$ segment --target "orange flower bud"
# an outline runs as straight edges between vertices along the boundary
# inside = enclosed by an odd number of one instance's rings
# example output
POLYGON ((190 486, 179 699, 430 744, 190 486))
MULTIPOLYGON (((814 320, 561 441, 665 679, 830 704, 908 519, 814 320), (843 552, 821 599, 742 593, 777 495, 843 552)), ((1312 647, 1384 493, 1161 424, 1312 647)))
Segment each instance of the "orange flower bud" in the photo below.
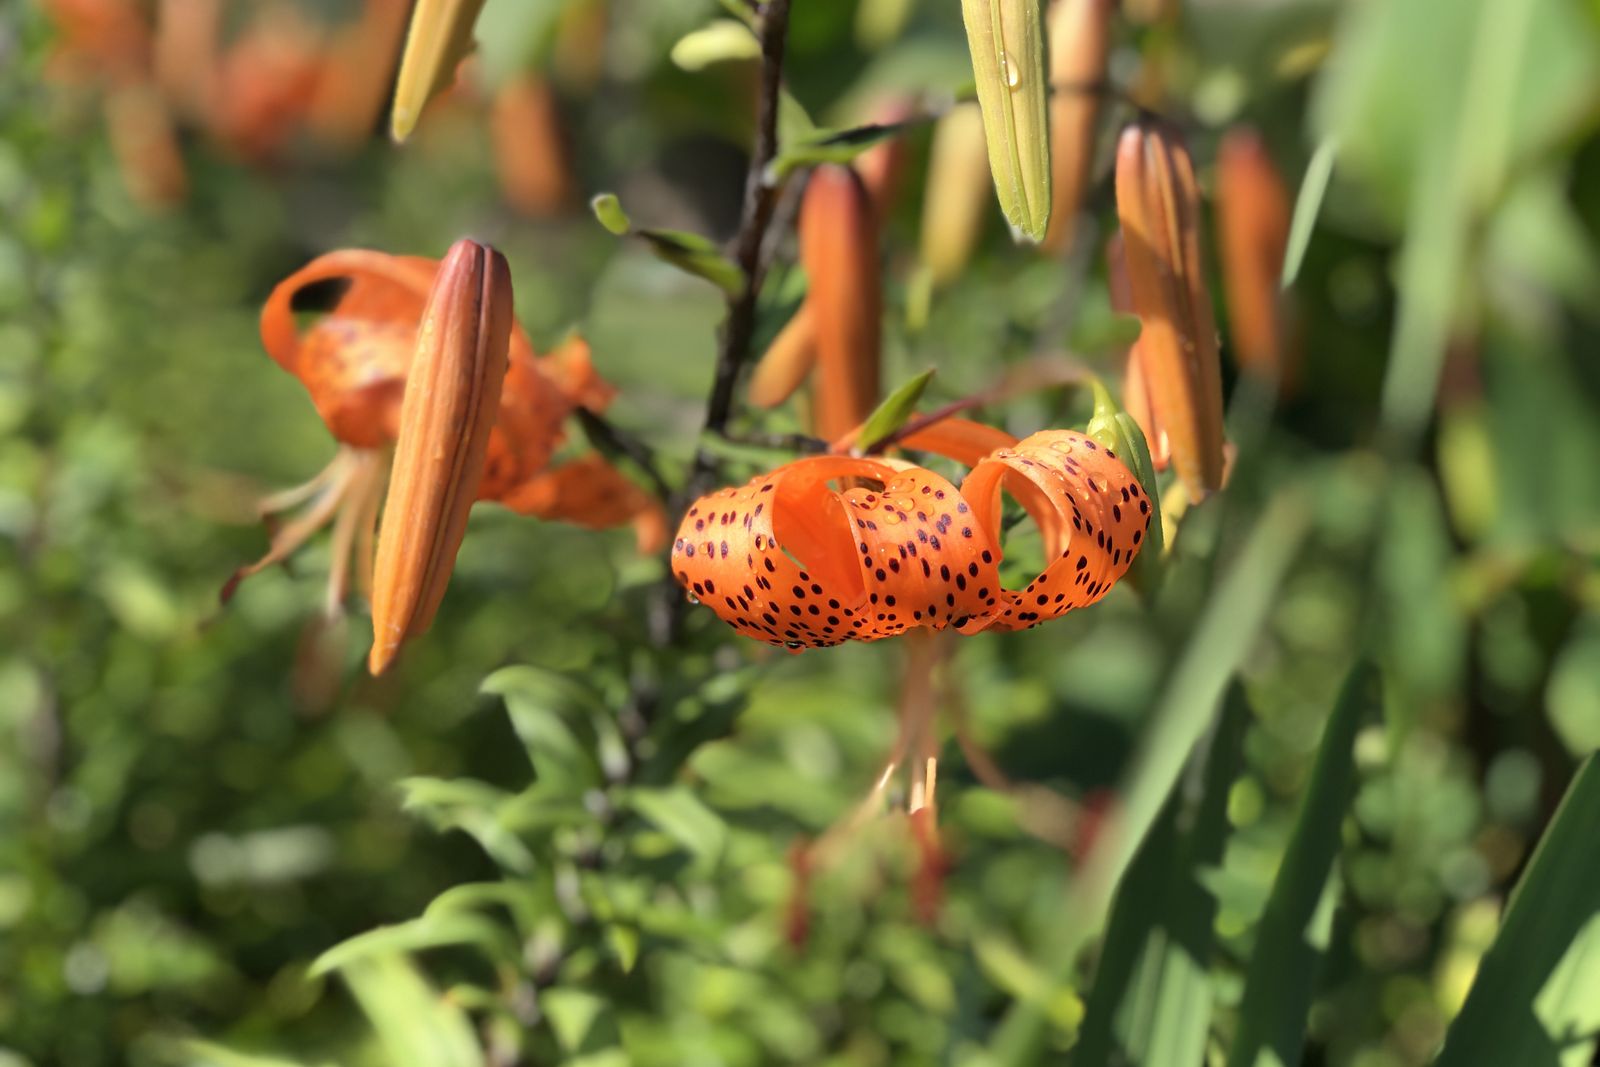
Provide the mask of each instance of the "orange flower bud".
POLYGON ((1176 12, 1176 0, 1122 0, 1123 11, 1130 22, 1141 25, 1150 25, 1171 20, 1176 12))
POLYGON ((1217 208, 1220 245, 1233 354, 1241 370, 1270 382, 1285 384, 1293 368, 1286 365, 1286 340, 1279 287, 1291 219, 1290 196, 1259 135, 1254 130, 1236 129, 1221 139, 1217 163, 1217 208))
POLYGON ((490 122, 496 168, 502 195, 515 210, 530 217, 547 217, 561 212, 572 201, 572 184, 562 128, 554 94, 544 80, 528 73, 509 80, 494 97, 490 122))
POLYGON ((1044 245, 1050 252, 1070 249, 1094 159, 1100 94, 1093 88, 1104 81, 1115 0, 1056 0, 1049 13, 1050 69, 1054 93, 1051 103, 1051 150, 1053 206, 1044 245))
POLYGON ((158 91, 150 84, 131 84, 114 90, 106 102, 106 115, 111 146, 124 182, 131 197, 146 208, 156 209, 172 206, 186 198, 188 190, 187 170, 170 114, 158 91))
POLYGON ((156 12, 154 51, 155 78, 174 108, 187 119, 203 123, 208 122, 217 97, 218 49, 223 15, 222 0, 160 0, 156 12))
POLYGON ((881 295, 876 228, 867 191, 857 173, 847 166, 823 165, 812 173, 802 203, 800 217, 800 255, 810 280, 808 302, 815 325, 818 374, 814 424, 817 434, 831 440, 861 423, 872 412, 879 395, 881 328, 881 295))
POLYGON ((1223 438, 1220 370, 1214 317, 1200 260, 1199 195, 1190 158, 1174 130, 1159 124, 1136 124, 1125 130, 1119 143, 1116 168, 1117 206, 1134 309, 1143 323, 1138 349, 1148 388, 1152 419, 1168 439, 1172 464, 1192 501, 1197 502, 1223 484, 1223 438))
POLYGON ((496 418, 507 364, 512 326, 512 292, 509 268, 499 252, 467 239, 454 244, 440 267, 423 312, 416 349, 406 383, 391 479, 382 517, 375 564, 372 604, 374 641, 368 664, 373 674, 382 673, 393 660, 403 640, 426 631, 442 598, 484 470, 490 432, 496 418))
MULTIPOLYGON (((1122 401, 1123 407, 1135 421, 1146 439, 1154 468, 1162 472, 1168 468, 1170 459, 1169 441, 1156 421, 1150 405, 1148 382, 1139 340, 1136 339, 1127 349, 1122 401)), ((1117 232, 1107 241, 1106 254, 1110 303, 1115 311, 1125 314, 1135 313, 1122 236, 1117 232)))
POLYGON ((347 149, 369 138, 389 92, 410 8, 409 0, 365 0, 360 17, 338 31, 327 47, 307 117, 307 127, 321 142, 347 149))
POLYGON ((765 408, 775 407, 785 401, 806 379, 816 362, 816 324, 809 299, 802 303, 768 348, 753 372, 749 385, 748 398, 753 405, 765 408))

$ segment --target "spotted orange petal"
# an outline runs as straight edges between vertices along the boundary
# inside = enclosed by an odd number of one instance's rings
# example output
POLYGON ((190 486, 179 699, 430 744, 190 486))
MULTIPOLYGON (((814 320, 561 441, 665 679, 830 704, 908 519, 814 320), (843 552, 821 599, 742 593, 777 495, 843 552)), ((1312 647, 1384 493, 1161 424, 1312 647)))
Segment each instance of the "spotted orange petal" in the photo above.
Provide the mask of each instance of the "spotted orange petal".
POLYGON ((991 532, 999 528, 1002 489, 1011 492, 1038 525, 1044 539, 1046 569, 1020 591, 1004 590, 1001 603, 989 619, 976 618, 962 629, 969 633, 989 627, 1005 631, 1028 628, 1099 600, 1127 571, 1141 545, 1150 519, 1150 505, 1136 478, 1113 453, 1085 435, 1074 431, 1052 430, 1032 434, 1012 448, 998 450, 972 470, 961 486, 978 522, 991 532))
POLYGON ((967 505, 953 485, 930 471, 893 461, 825 455, 798 460, 742 486, 712 493, 692 506, 679 530, 673 553, 673 570, 686 589, 746 635, 792 648, 829 646, 848 640, 876 640, 922 625, 942 630, 981 610, 998 591, 998 552, 987 531, 972 521, 967 505), (837 480, 868 480, 882 486, 836 490, 828 483, 837 480))

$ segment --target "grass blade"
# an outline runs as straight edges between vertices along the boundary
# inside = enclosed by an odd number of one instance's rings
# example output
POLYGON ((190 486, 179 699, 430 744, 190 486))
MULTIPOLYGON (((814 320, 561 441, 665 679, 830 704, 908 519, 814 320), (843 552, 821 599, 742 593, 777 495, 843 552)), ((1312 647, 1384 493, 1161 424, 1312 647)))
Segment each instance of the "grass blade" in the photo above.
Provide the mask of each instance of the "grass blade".
POLYGON ((1230 1067, 1254 1067, 1263 1059, 1285 1065, 1301 1063, 1306 1018, 1314 990, 1316 966, 1326 941, 1326 931, 1310 932, 1311 926, 1321 927, 1332 914, 1322 909, 1341 839, 1340 830, 1355 790, 1354 743, 1361 724, 1375 717, 1380 698, 1377 672, 1365 662, 1357 664, 1347 677, 1337 703, 1325 727, 1309 783, 1256 936, 1256 947, 1249 965, 1237 1031, 1228 1062, 1230 1067))
POLYGON ((1600 1031, 1600 851, 1595 842, 1596 827, 1600 827, 1600 757, 1591 755, 1579 770, 1510 901, 1502 928, 1484 959, 1463 1008, 1449 1030, 1436 1067, 1474 1067, 1479 1064, 1518 1064, 1581 1067, 1591 1064, 1600 1031))
POLYGON ((1296 198, 1280 281, 1280 288, 1288 289, 1298 277, 1320 209, 1330 181, 1338 151, 1338 144, 1336 138, 1328 137, 1318 145, 1309 163, 1296 198))
POLYGON ((1227 806, 1229 792, 1241 766, 1242 742, 1250 713, 1237 684, 1225 701, 1224 714, 1206 749, 1191 762, 1190 783, 1181 783, 1135 859, 1115 904, 1073 1062, 1076 1067, 1098 1067, 1110 1063, 1155 1066, 1203 1062, 1213 996, 1209 973, 1216 900, 1198 881, 1197 873, 1220 862, 1228 831, 1227 806))

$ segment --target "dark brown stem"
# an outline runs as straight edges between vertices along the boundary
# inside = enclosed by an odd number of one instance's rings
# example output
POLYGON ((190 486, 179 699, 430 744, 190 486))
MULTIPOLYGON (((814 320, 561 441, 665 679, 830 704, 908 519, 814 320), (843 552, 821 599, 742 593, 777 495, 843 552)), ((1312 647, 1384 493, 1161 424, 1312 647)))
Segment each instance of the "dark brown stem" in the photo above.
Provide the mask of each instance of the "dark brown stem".
MULTIPOLYGON (((763 275, 762 249, 779 190, 767 180, 767 171, 777 152, 777 126, 783 58, 790 0, 769 0, 763 7, 759 33, 762 61, 755 136, 747 172, 740 228, 735 239, 735 259, 746 280, 741 292, 729 299, 727 317, 721 329, 712 389, 707 403, 704 431, 720 435, 730 419, 739 372, 749 358, 755 323, 756 306, 763 275)), ((685 487, 683 504, 702 494, 709 487, 717 466, 717 456, 703 448, 698 449, 685 487)))
POLYGON ((670 502, 672 490, 656 464, 653 451, 639 438, 616 426, 599 414, 580 406, 574 413, 591 444, 608 459, 626 458, 645 476, 656 496, 664 503, 670 502))

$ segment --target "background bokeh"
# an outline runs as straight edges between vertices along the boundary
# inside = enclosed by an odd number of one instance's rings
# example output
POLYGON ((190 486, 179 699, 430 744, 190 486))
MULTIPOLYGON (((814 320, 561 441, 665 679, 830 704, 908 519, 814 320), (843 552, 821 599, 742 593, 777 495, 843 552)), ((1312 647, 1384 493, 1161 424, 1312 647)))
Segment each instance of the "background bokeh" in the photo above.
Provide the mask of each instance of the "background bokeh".
MULTIPOLYGON (((556 193, 523 202, 500 176, 485 97, 463 88, 436 105, 404 149, 381 138, 376 114, 351 144, 289 126, 265 146, 192 122, 178 132, 184 187, 155 190, 114 136, 113 77, 75 74, 53 12, 15 0, 0 8, 0 1064, 383 1064, 976 1063, 1014 1002, 1043 1002, 1051 1057, 1095 1025, 1087 980, 1053 984, 1048 953, 1075 866, 1019 827, 1019 801, 981 786, 952 742, 941 775, 941 822, 952 861, 935 923, 915 916, 916 856, 903 818, 878 819, 809 893, 809 938, 790 944, 791 847, 841 817, 866 790, 890 742, 905 653, 897 641, 789 656, 756 646, 693 610, 676 645, 652 645, 646 618, 665 568, 636 556, 629 531, 594 533, 477 508, 439 621, 386 678, 366 677, 364 604, 333 628, 318 623, 325 544, 247 582, 224 611, 219 585, 266 546, 252 501, 319 469, 334 447, 298 385, 260 350, 254 317, 274 282, 321 252, 350 245, 436 256, 461 234, 493 242, 512 262, 519 317, 541 350, 578 329, 621 394, 611 414, 681 475, 704 413, 723 295, 594 223, 586 198, 615 190, 635 221, 727 238, 737 222, 754 88, 748 64, 676 67, 671 46, 725 11, 706 0, 490 0, 479 29, 485 81, 537 71, 552 89, 567 150, 556 193)), ((1293 192, 1319 144, 1336 146, 1336 167, 1293 292, 1301 363, 1281 403, 1227 371, 1238 463, 1229 492, 1188 514, 1164 582, 1028 633, 963 641, 951 669, 978 736, 1010 777, 1079 797, 1111 796, 1196 647, 1228 658, 1244 758, 1226 783, 1227 850, 1199 879, 1215 900, 1211 1055, 1227 1047, 1263 910, 1342 679, 1361 655, 1381 670, 1383 714, 1361 724, 1309 1029, 1307 1063, 1391 1067, 1430 1062, 1495 931, 1501 904, 1583 756, 1600 746, 1600 138, 1600 8, 1562 0, 1189 0, 1171 23, 1118 27, 1111 78, 1182 123, 1208 189, 1218 134, 1242 121, 1258 127, 1293 192), (1263 565, 1253 537, 1277 538, 1283 565, 1263 565)), ((886 383, 936 366, 935 403, 990 386, 1010 364, 1071 351, 1115 380, 1114 321, 1098 248, 1114 218, 1103 144, 1079 254, 1054 259, 1014 246, 991 203, 981 248, 917 332, 905 327, 928 141, 926 123, 910 130, 908 179, 886 227, 886 383)), ((894 93, 940 108, 972 77, 955 2, 794 2, 786 73, 792 94, 818 122, 847 126, 894 93)), ((243 40, 268 8, 324 34, 358 17, 359 3, 229 4, 225 40, 243 40)), ((1087 399, 1058 389, 982 410, 1015 432, 1084 421, 1087 399)), ((773 337, 804 288, 787 244, 763 302, 758 343, 773 337)), ((740 430, 795 431, 800 413, 739 416, 740 430)), ((276 69, 266 62, 218 90, 224 104, 276 69)), ((1106 143, 1132 110, 1112 103, 1102 116, 1106 143)))

